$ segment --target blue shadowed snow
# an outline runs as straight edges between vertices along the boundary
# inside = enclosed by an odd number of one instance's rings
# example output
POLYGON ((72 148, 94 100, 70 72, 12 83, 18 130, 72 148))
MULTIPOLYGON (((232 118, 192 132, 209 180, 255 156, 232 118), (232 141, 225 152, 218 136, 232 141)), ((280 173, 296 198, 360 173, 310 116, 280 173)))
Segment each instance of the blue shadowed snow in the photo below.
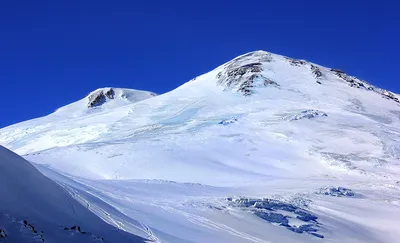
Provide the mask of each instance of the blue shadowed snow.
POLYGON ((324 236, 320 234, 317 234, 319 225, 317 221, 318 217, 309 212, 294 205, 276 200, 272 199, 261 199, 239 198, 238 199, 228 198, 227 200, 233 204, 233 206, 239 207, 248 210, 264 220, 276 224, 298 234, 307 233, 316 237, 320 238, 324 238, 324 236), (299 226, 291 225, 290 222, 291 219, 297 219, 305 222, 304 224, 299 226), (293 214, 297 215, 294 218, 293 214))
POLYGON ((237 118, 233 118, 231 119, 227 119, 223 120, 217 124, 223 125, 227 125, 232 124, 238 121, 238 120, 237 118))

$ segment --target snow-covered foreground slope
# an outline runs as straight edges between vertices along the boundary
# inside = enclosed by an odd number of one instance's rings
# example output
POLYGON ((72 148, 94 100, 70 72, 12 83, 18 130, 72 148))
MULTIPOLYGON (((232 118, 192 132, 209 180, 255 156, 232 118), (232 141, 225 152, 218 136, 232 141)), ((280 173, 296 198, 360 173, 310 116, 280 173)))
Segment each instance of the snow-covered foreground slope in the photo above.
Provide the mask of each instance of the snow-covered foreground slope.
POLYGON ((144 239, 127 233, 117 229, 105 223, 86 208, 73 199, 66 191, 54 182, 47 178, 36 169, 28 162, 16 154, 0 146, 0 232, 0 242, 54 242, 58 243, 69 242, 144 242, 144 239))
POLYGON ((107 222, 126 231, 141 235, 152 241, 171 242, 397 242, 400 236, 398 231, 400 211, 400 108, 398 95, 378 88, 338 70, 259 51, 243 55, 165 94, 135 102, 97 111, 97 107, 85 107, 85 114, 74 115, 74 108, 63 114, 58 111, 48 116, 0 129, 0 143, 22 155, 34 164, 45 175, 62 184, 81 202, 107 222))

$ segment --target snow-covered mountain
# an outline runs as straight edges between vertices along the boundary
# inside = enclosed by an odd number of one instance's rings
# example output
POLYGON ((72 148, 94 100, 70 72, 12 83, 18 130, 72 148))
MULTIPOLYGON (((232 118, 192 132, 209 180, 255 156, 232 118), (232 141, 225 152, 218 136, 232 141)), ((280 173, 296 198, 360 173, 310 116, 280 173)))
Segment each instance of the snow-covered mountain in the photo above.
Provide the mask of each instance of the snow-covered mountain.
POLYGON ((31 161, 46 176, 63 185, 82 203, 108 223, 128 232, 144 237, 155 242, 395 242, 399 239, 400 193, 400 95, 379 88, 339 70, 262 51, 256 51, 238 57, 203 75, 199 76, 170 92, 157 96, 150 92, 110 88, 94 91, 82 100, 66 106, 47 116, 13 125, 0 130, 0 143, 31 161))

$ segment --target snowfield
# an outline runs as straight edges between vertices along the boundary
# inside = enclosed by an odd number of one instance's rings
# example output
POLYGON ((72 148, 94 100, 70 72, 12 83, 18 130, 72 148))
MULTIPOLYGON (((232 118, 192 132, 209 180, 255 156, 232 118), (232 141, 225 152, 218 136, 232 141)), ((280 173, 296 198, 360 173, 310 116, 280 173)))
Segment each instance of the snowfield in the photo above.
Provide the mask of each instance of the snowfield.
MULTIPOLYGON (((400 96, 372 85, 335 69, 262 51, 255 51, 241 56, 162 95, 144 91, 110 88, 96 90, 80 101, 63 107, 48 116, 31 120, 0 129, 0 144, 23 156, 46 176, 61 185, 78 202, 110 225, 153 242, 308 242, 386 242, 391 243, 398 242, 400 237, 400 96)), ((0 199, 1 212, 12 212, 22 218, 37 217, 22 208, 3 205, 0 199)))
POLYGON ((0 242, 52 242, 56 243, 69 242, 144 242, 144 238, 138 237, 117 229, 106 223, 96 216, 85 207, 72 198, 67 192, 54 182, 47 178, 36 169, 28 162, 19 156, 0 146, 0 193, 1 197, 0 204, 0 242))

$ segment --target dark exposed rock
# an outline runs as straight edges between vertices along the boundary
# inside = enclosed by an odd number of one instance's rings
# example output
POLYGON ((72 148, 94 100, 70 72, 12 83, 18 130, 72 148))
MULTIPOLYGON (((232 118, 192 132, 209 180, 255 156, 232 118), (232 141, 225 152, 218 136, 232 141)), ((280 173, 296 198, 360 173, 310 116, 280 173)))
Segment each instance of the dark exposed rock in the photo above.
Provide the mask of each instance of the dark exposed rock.
POLYGON ((249 60, 257 60, 260 62, 269 62, 273 61, 272 56, 270 53, 262 51, 254 51, 256 52, 251 52, 234 59, 232 62, 228 63, 228 65, 232 65, 232 64, 249 60))
POLYGON ((295 213, 296 214, 298 215, 297 218, 303 221, 307 222, 311 221, 315 221, 319 218, 318 217, 302 210, 296 210, 295 213))
POLYGON ((296 208, 296 207, 290 204, 284 203, 276 200, 270 199, 261 199, 258 201, 253 205, 255 208, 273 210, 282 210, 290 212, 295 212, 296 208))
POLYGON ((318 217, 306 210, 289 203, 282 202, 278 200, 270 199, 266 198, 262 199, 240 198, 227 198, 231 205, 246 209, 253 213, 257 216, 264 220, 278 225, 296 233, 307 233, 312 235, 316 237, 323 238, 324 236, 320 234, 317 234, 319 225, 317 221, 318 217), (290 219, 295 218, 304 222, 304 224, 299 226, 291 225, 290 223, 290 219))
POLYGON ((312 73, 316 79, 317 79, 321 77, 322 77, 322 73, 319 67, 316 66, 311 64, 311 69, 312 73))
POLYGON ((111 88, 107 89, 105 89, 96 91, 92 93, 88 96, 88 108, 99 106, 106 102, 107 98, 110 99, 114 99, 115 93, 113 89, 111 88))
POLYGON ((275 82, 271 80, 266 78, 263 76, 259 74, 253 74, 245 81, 239 86, 238 92, 240 92, 245 96, 251 95, 254 92, 252 91, 254 87, 260 86, 260 83, 256 84, 255 83, 256 80, 260 80, 261 81, 263 86, 267 86, 272 85, 278 87, 279 85, 275 82))
POLYGON ((254 91, 254 87, 260 87, 272 85, 277 86, 279 85, 275 82, 268 79, 262 75, 263 67, 263 63, 273 61, 272 57, 270 53, 260 51, 256 51, 242 56, 235 59, 225 65, 224 70, 218 73, 216 77, 219 84, 225 86, 225 89, 233 89, 237 88, 237 91, 241 93, 243 96, 247 96, 251 95, 254 91))
POLYGON ((2 229, 0 229, 0 238, 6 238, 7 236, 6 232, 2 229))
POLYGON ((336 69, 332 68, 331 71, 334 72, 339 73, 343 73, 343 74, 345 73, 341 70, 340 69, 336 69))
POLYGON ((386 90, 382 90, 382 92, 381 93, 384 98, 390 99, 396 101, 394 102, 399 102, 399 99, 392 93, 386 90))
POLYGON ((352 77, 348 76, 347 74, 340 70, 336 69, 331 69, 331 71, 333 71, 335 75, 347 82, 354 84, 357 81, 352 77))
POLYGON ((238 67, 230 68, 226 68, 223 72, 218 73, 217 77, 219 84, 224 84, 228 88, 234 87, 238 87, 237 91, 241 93, 245 96, 248 96, 252 94, 255 87, 269 86, 271 85, 275 86, 279 86, 277 83, 263 76, 261 73, 263 70, 261 63, 250 63, 238 67))
POLYGON ((283 215, 278 213, 268 212, 259 211, 254 213, 261 218, 270 222, 274 223, 278 223, 285 226, 288 225, 289 222, 286 216, 283 215))
POLYGON ((356 196, 354 192, 352 190, 342 187, 329 187, 327 188, 321 188, 319 192, 316 193, 319 194, 338 197, 354 197, 356 196))
POLYGON ((219 122, 218 124, 223 125, 229 125, 237 122, 238 120, 237 118, 233 118, 231 119, 226 119, 219 122))
POLYGON ((41 240, 43 242, 45 241, 43 235, 43 231, 38 232, 32 224, 28 223, 28 221, 26 220, 23 221, 23 225, 26 229, 27 227, 31 232, 35 234, 37 238, 41 240))
POLYGON ((324 236, 320 234, 316 233, 309 233, 312 235, 322 239, 324 238, 324 236))
POLYGON ((113 89, 109 89, 105 92, 105 96, 110 99, 114 99, 115 93, 113 89))
POLYGON ((75 225, 71 227, 64 227, 64 230, 67 231, 72 231, 80 233, 84 235, 89 235, 93 237, 98 240, 104 241, 104 238, 102 237, 97 236, 89 232, 86 232, 82 231, 80 226, 75 225))
POLYGON ((294 58, 285 57, 286 60, 293 66, 301 66, 306 64, 307 62, 303 60, 293 59, 294 58))
POLYGON ((317 110, 304 110, 297 114, 287 117, 286 119, 290 121, 294 121, 304 119, 311 119, 317 117, 326 117, 328 116, 325 112, 317 110))
POLYGON ((340 70, 336 69, 331 69, 332 72, 337 76, 345 81, 349 84, 349 86, 357 88, 362 88, 371 91, 373 91, 379 94, 384 98, 400 103, 400 100, 392 93, 386 90, 375 87, 371 85, 365 81, 360 80, 354 77, 348 75, 344 72, 340 70))
POLYGON ((324 238, 324 236, 320 234, 314 232, 317 232, 317 229, 313 228, 313 225, 301 225, 300 227, 294 226, 287 226, 287 229, 299 234, 306 232, 310 234, 319 238, 324 238))

